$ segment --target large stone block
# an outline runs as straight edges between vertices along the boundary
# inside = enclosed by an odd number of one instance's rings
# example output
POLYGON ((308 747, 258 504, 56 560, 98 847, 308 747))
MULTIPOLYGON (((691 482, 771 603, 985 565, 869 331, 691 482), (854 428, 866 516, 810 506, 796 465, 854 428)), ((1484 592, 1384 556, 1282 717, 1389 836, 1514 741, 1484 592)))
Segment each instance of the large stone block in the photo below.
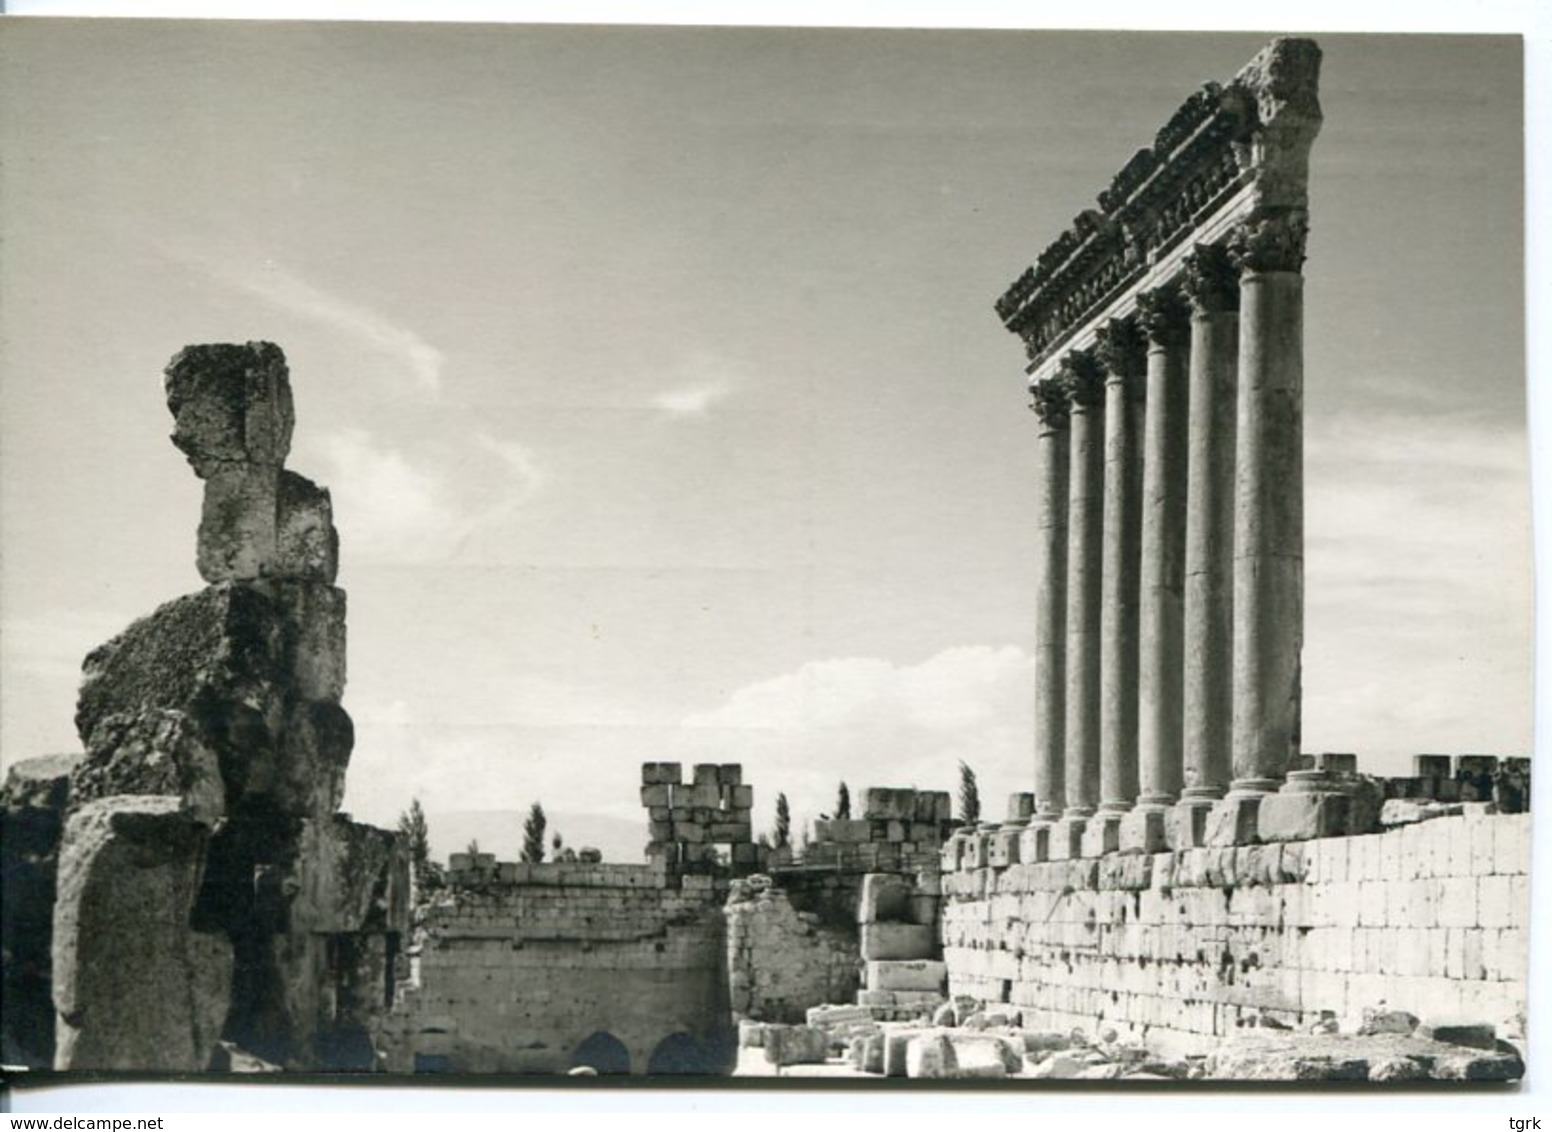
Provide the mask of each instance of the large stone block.
POLYGON ((332 584, 338 574, 339 541, 332 517, 332 505, 329 491, 290 471, 281 471, 278 481, 274 562, 269 572, 275 576, 311 580, 332 584))
POLYGON ((870 961, 866 963, 865 978, 868 989, 883 991, 940 991, 946 978, 946 965, 940 960, 916 959, 918 960, 870 961))
POLYGON ((342 592, 320 584, 296 582, 224 583, 169 603, 87 656, 75 722, 88 754, 75 774, 85 796, 100 797, 115 793, 162 793, 177 787, 207 818, 211 812, 208 753, 214 755, 228 809, 239 802, 262 804, 297 816, 329 813, 338 805, 353 739, 349 718, 336 703, 344 682, 344 598, 342 592))
POLYGON ((1161 808, 1137 807, 1130 811, 1123 817, 1119 834, 1119 849, 1121 853, 1136 854, 1150 854, 1165 851, 1169 848, 1168 833, 1169 819, 1173 811, 1161 808))
POLYGON ((1213 805, 1206 819, 1205 837, 1207 846, 1220 847, 1254 844, 1258 836, 1258 814, 1264 798, 1271 795, 1243 795, 1231 794, 1213 805))
MULTIPOLYGON (((294 929, 320 933, 401 932, 409 930, 408 865, 404 850, 393 833, 336 815, 322 821, 305 820, 293 876, 297 894, 291 905, 291 922, 294 929)), ((470 867, 491 868, 495 863, 493 855, 480 854, 471 856, 470 867)))
POLYGON ((232 945, 222 935, 191 930, 190 921, 198 890, 208 830, 171 797, 121 796, 90 801, 70 817, 63 840, 53 928, 54 1002, 59 1015, 55 1067, 64 1070, 149 1070, 163 1072, 200 1072, 208 1067, 230 1007, 233 965, 232 945))
POLYGON ((905 922, 910 920, 910 902, 914 889, 910 879, 896 874, 875 873, 864 876, 858 903, 857 919, 860 924, 887 921, 905 922))
POLYGON ((916 790, 872 787, 865 790, 862 818, 870 820, 914 820, 916 811, 916 790))
POLYGON ((280 470, 277 466, 238 464, 212 470, 206 479, 197 542, 196 565, 201 577, 209 583, 254 580, 274 572, 276 563, 278 500, 280 470))
POLYGON ((202 479, 226 467, 241 464, 281 467, 288 453, 294 424, 294 406, 284 355, 278 346, 265 342, 189 346, 175 355, 166 368, 164 386, 168 407, 176 420, 172 440, 202 479))
POLYGON ((1264 842, 1308 840, 1341 835, 1347 833, 1349 798, 1346 794, 1321 792, 1279 792, 1262 799, 1257 818, 1257 836, 1264 842))
POLYGON ((936 950, 933 928, 928 925, 897 923, 865 923, 860 928, 860 954, 865 961, 915 959, 931 958, 936 950))

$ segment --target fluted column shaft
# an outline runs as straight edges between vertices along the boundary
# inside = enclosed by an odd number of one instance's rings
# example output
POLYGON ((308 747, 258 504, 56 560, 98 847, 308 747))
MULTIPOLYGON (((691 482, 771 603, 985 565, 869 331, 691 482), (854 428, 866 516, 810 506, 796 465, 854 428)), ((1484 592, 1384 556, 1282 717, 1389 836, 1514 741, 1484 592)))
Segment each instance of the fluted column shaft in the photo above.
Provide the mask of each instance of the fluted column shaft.
POLYGON ((1170 287, 1139 295, 1139 308, 1148 338, 1141 530, 1138 693, 1139 805, 1168 806, 1180 792, 1183 774, 1183 711, 1185 530, 1186 524, 1189 313, 1179 289, 1170 287))
POLYGON ((1093 813, 1099 794, 1100 680, 1101 606, 1105 405, 1101 372, 1097 363, 1086 353, 1075 353, 1064 360, 1063 380, 1070 393, 1069 453, 1070 457, 1067 562, 1065 742, 1065 818, 1085 818, 1093 813))
POLYGON ((1036 677, 1034 733, 1036 820, 1053 821, 1059 817, 1066 798, 1065 750, 1067 566, 1068 545, 1069 439, 1070 398, 1062 382, 1049 377, 1032 387, 1033 407, 1040 419, 1036 446, 1037 504, 1035 650, 1036 677))
POLYGON ((1137 794, 1138 648, 1141 518, 1144 339, 1135 322, 1112 320, 1099 334, 1098 352, 1106 369, 1105 446, 1100 683, 1100 811, 1119 814, 1131 808, 1137 794))
POLYGON ((1236 454, 1233 662, 1234 666, 1233 791, 1244 793, 1276 789, 1297 754, 1300 734, 1301 658, 1303 627, 1302 306, 1304 218, 1298 213, 1249 221, 1237 232, 1231 248, 1241 269, 1241 292, 1236 454))
POLYGON ((1189 474, 1186 528, 1184 726, 1185 800, 1222 798, 1231 778, 1233 583, 1233 558, 1236 404, 1239 327, 1237 273, 1222 248, 1202 245, 1188 259, 1185 282, 1192 304, 1190 367, 1189 474))

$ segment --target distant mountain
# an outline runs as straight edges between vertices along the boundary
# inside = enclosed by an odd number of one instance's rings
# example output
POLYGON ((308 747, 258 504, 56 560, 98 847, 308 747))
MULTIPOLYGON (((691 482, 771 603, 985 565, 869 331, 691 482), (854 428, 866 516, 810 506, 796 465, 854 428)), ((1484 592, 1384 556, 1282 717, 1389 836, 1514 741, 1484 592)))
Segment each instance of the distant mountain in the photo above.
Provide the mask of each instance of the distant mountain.
MULTIPOLYGON (((500 861, 516 861, 520 858, 526 810, 488 810, 426 811, 428 833, 433 858, 444 862, 451 853, 464 851, 471 839, 477 840, 481 851, 495 854, 500 861)), ((595 814, 553 813, 546 811, 547 822, 545 839, 546 859, 550 859, 552 839, 559 832, 565 845, 579 850, 585 847, 598 848, 606 861, 625 863, 643 863, 648 834, 645 811, 641 820, 630 820, 595 814)))

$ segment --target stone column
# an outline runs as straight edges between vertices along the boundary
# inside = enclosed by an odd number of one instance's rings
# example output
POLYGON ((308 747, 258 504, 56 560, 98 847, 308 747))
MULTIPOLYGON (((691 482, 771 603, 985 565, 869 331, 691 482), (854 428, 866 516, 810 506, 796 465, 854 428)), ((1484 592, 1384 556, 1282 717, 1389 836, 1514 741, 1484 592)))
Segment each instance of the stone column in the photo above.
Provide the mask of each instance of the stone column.
POLYGON ((1192 307, 1189 391, 1189 467, 1186 532, 1184 679, 1184 789, 1172 823, 1170 842, 1175 849, 1205 845, 1206 816, 1215 801, 1223 797, 1231 777, 1233 547, 1235 424, 1239 326, 1238 273, 1223 247, 1199 245, 1187 259, 1183 283, 1192 307))
POLYGON ((1064 781, 1066 808, 1050 836, 1051 859, 1069 859, 1081 855, 1080 838, 1099 796, 1100 670, 1103 492, 1105 410, 1103 372, 1091 353, 1076 350, 1063 359, 1061 379, 1070 399, 1066 633, 1064 748, 1064 781))
POLYGON ((1100 702, 1100 806, 1084 833, 1083 855, 1096 856, 1118 849, 1120 821, 1136 800, 1138 780, 1138 653, 1142 464, 1141 450, 1146 341, 1136 319, 1113 319, 1099 331, 1097 351, 1106 369, 1106 396, 1102 584, 1100 702))
POLYGON ((1138 739, 1140 791, 1135 806, 1121 825, 1121 849, 1130 852, 1158 852, 1167 848, 1166 817, 1181 788, 1183 772, 1184 575, 1186 511, 1189 314, 1184 298, 1176 284, 1138 295, 1141 324, 1147 336, 1145 429, 1144 433, 1138 648, 1138 739))
POLYGON ((1246 221, 1231 238, 1230 252, 1241 271, 1241 322, 1236 439, 1236 481, 1234 530, 1232 780, 1229 795, 1215 808, 1208 837, 1214 843, 1245 843, 1255 839, 1262 798, 1280 787, 1300 747, 1300 668, 1303 622, 1302 343, 1302 276, 1306 223, 1302 210, 1283 210, 1246 221))
POLYGON ((1040 421, 1037 442, 1037 512, 1035 646, 1036 674, 1034 736, 1036 806, 1032 816, 1035 823, 1050 824, 1059 819, 1065 799, 1066 606, 1067 572, 1070 397, 1064 382, 1056 378, 1047 378, 1031 386, 1032 406, 1040 421))

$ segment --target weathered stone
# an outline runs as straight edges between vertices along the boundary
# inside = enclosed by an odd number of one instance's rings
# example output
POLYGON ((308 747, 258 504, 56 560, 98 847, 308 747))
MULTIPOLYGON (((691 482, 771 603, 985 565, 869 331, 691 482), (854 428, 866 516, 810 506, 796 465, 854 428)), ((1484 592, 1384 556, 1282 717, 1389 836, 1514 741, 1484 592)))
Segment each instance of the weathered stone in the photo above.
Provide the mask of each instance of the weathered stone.
POLYGON ((1076 1078, 1088 1068, 1084 1063, 1064 1053, 1053 1053, 1039 1061, 1029 1072, 1030 1077, 1036 1079, 1069 1079, 1076 1078))
POLYGON ((859 923, 871 923, 885 921, 910 921, 910 901, 914 891, 910 878, 894 874, 874 873, 864 876, 858 907, 857 917, 859 923))
POLYGON ((275 576, 333 583, 338 570, 339 538, 333 524, 330 492, 305 478, 290 471, 282 471, 279 475, 275 527, 276 548, 270 573, 275 576))
POLYGON ((1319 791, 1284 791, 1263 797, 1258 815, 1257 834, 1263 842, 1298 841, 1341 835, 1347 833, 1349 797, 1342 793, 1319 791))
POLYGON ((164 386, 169 409, 176 420, 172 439, 201 478, 206 478, 228 466, 246 464, 279 468, 288 455, 295 414, 283 351, 270 342, 250 342, 245 345, 219 344, 189 346, 175 355, 166 368, 164 386))
POLYGON ((932 1013, 931 1023, 936 1027, 951 1027, 957 1024, 956 1010, 953 1002, 946 1002, 932 1013))
POLYGON ((1430 1076, 1428 1066, 1415 1059, 1406 1057, 1391 1057, 1371 1063, 1368 1073, 1368 1080, 1372 1082, 1385 1082, 1408 1081, 1426 1079, 1430 1076))
POLYGON ((229 1010, 233 964, 232 946, 223 935, 191 930, 190 920, 198 890, 208 829, 182 810, 176 797, 121 796, 88 802, 70 818, 64 836, 54 921, 54 1000, 59 1019, 56 1069, 157 1069, 164 1072, 203 1071, 210 1062, 229 1010))
POLYGON ((54 1057, 54 1010, 51 997, 51 947, 59 848, 71 770, 79 757, 66 755, 28 759, 12 765, 0 790, 0 928, 0 1003, 0 1062, 32 1069, 52 1069, 54 1057))
POLYGON ((952 1077, 957 1067, 954 1048, 945 1035, 938 1033, 928 1033, 911 1038, 906 1047, 906 1077, 914 1079, 946 1079, 952 1077))
POLYGON ((767 1025, 763 1045, 766 1061, 778 1067, 800 1064, 810 1064, 823 1063, 827 1057, 829 1045, 829 1037, 823 1029, 809 1026, 767 1025))
POLYGON ((1493 1024, 1452 1021, 1428 1021, 1418 1028, 1419 1036, 1443 1043, 1493 1051, 1497 1045, 1496 1028, 1493 1024))
POLYGON ((1405 1011, 1376 1008, 1365 1008, 1362 1013, 1362 1020, 1357 1032, 1363 1036, 1391 1033, 1409 1035, 1417 1029, 1418 1020, 1416 1016, 1405 1011))
POLYGON ((940 991, 946 978, 946 966, 942 961, 919 959, 915 960, 874 961, 866 962, 865 977, 867 988, 875 990, 906 991, 940 991))
POLYGON ((869 923, 861 925, 860 932, 862 958, 867 961, 878 960, 897 960, 931 958, 936 948, 936 942, 931 926, 901 923, 869 923))
POLYGON ((93 733, 94 756, 76 765, 71 787, 72 805, 119 795, 161 795, 181 800, 184 809, 203 824, 213 827, 226 811, 226 791, 219 760, 202 729, 186 712, 169 709, 149 709, 138 714, 111 714, 93 733))

